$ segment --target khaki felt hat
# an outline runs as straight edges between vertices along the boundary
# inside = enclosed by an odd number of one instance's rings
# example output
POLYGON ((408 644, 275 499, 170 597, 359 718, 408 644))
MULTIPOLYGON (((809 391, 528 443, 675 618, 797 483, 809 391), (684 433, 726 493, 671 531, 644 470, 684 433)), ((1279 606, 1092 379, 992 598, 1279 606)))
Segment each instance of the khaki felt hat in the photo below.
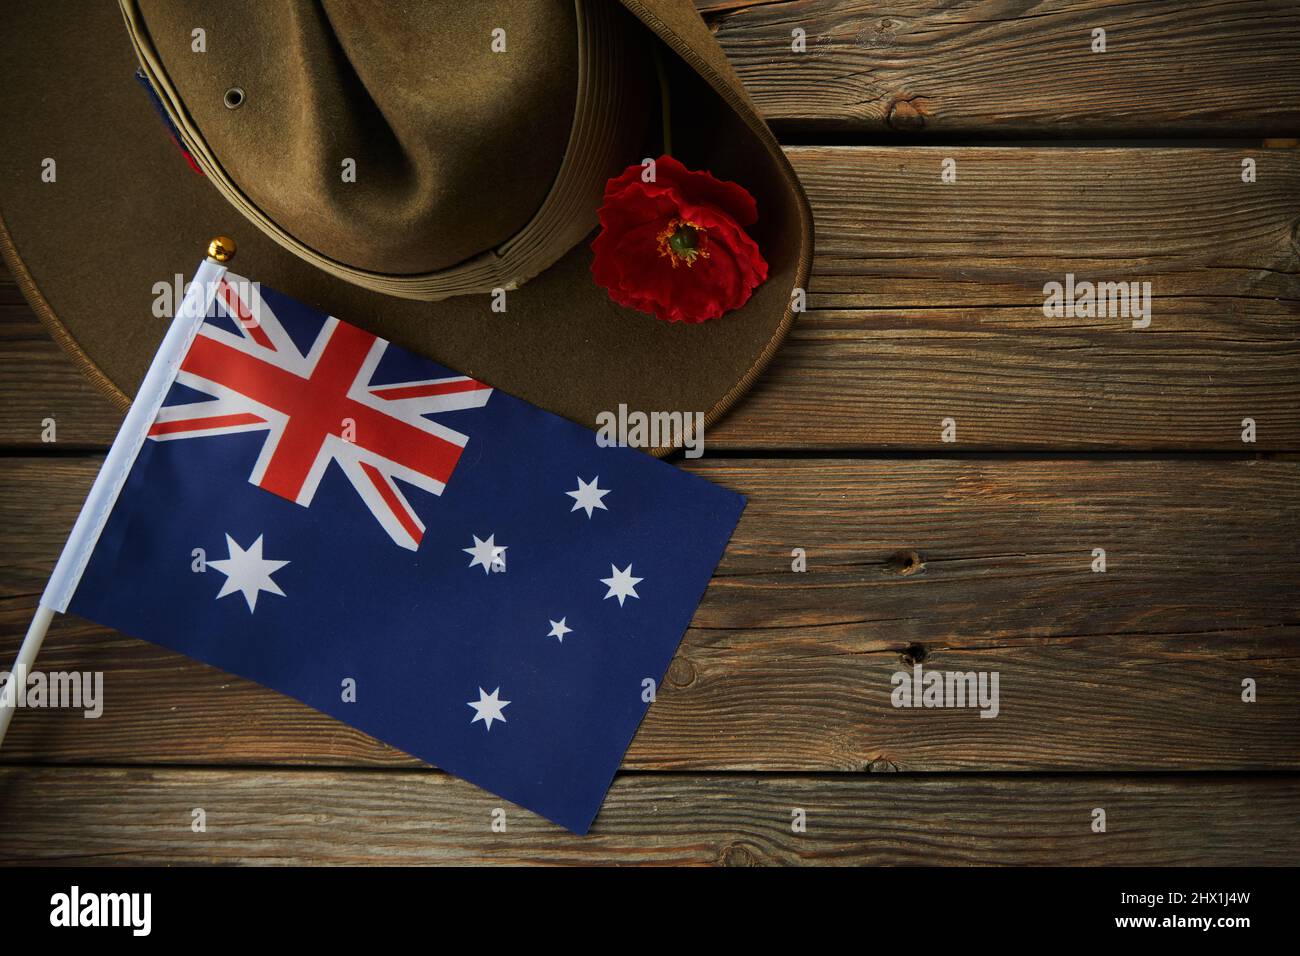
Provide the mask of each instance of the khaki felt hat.
POLYGON ((122 405, 133 394, 166 328, 153 312, 157 284, 190 274, 213 235, 237 240, 239 272, 455 369, 588 426, 621 404, 645 411, 702 411, 709 425, 730 408, 766 366, 792 322, 792 291, 805 286, 812 252, 811 215, 797 178, 690 0, 509 0, 408 3, 338 0, 290 4, 163 0, 103 0, 70 8, 22 4, 9 12, 0 51, 6 83, 0 87, 0 250, 36 312, 91 379, 122 405), (671 154, 686 165, 741 184, 757 201, 758 219, 748 230, 769 265, 768 277, 742 307, 702 324, 670 323, 616 304, 591 276, 591 241, 606 179, 662 150, 664 102, 670 109, 671 154), (506 289, 504 313, 491 309, 494 289, 506 289))

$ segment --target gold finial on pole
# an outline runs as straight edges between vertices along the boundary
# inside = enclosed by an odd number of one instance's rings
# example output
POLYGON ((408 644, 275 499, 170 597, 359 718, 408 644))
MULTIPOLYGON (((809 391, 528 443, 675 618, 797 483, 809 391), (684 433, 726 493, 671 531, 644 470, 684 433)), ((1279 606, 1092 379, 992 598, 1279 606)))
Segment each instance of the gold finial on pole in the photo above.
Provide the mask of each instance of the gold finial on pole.
POLYGON ((210 241, 207 251, 208 257, 219 263, 225 264, 233 258, 236 252, 236 245, 233 239, 226 236, 218 236, 210 241))

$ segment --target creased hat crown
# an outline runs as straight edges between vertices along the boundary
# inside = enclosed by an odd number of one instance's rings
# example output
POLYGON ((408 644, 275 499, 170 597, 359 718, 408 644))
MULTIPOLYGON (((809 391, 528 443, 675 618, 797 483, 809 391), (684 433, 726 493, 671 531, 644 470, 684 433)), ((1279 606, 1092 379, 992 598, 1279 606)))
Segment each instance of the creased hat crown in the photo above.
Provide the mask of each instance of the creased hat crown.
POLYGON ((374 3, 369 0, 332 0, 303 4, 236 2, 214 5, 188 0, 121 0, 142 66, 199 165, 237 207, 272 236, 318 265, 358 284, 413 298, 436 298, 522 282, 551 264, 592 229, 604 180, 629 160, 644 124, 627 120, 628 62, 616 5, 582 0, 374 3))

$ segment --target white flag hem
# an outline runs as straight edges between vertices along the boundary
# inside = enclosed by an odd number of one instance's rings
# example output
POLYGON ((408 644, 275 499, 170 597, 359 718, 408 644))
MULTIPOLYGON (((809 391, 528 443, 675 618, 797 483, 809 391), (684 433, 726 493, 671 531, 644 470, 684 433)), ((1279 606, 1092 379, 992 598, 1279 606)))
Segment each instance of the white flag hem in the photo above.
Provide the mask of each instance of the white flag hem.
POLYGON ((200 265, 132 403, 77 518, 40 601, 40 606, 65 613, 129 473, 186 355, 211 305, 227 266, 206 258, 200 265))

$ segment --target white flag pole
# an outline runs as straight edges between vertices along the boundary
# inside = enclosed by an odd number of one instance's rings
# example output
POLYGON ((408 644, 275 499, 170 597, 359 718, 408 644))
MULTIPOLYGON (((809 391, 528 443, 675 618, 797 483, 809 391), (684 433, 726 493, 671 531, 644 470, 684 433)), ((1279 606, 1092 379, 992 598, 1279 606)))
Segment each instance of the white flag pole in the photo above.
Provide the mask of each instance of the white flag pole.
POLYGON ((182 362, 209 309, 235 249, 233 241, 220 236, 209 244, 207 258, 201 263, 133 401, 78 516, 50 578, 0 697, 0 745, 20 701, 20 697, 54 614, 65 612, 129 473, 182 362))

